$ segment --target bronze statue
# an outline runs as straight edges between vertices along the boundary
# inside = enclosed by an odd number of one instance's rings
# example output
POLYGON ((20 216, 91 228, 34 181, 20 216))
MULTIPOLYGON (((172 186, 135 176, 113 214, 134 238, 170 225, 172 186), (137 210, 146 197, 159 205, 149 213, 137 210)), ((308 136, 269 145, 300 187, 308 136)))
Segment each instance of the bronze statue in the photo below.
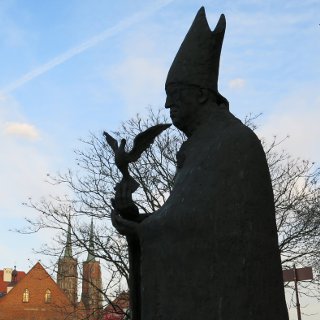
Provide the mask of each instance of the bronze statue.
POLYGON ((166 83, 167 102, 165 106, 169 109, 173 124, 189 137, 179 151, 177 157, 182 160, 178 165, 173 189, 168 199, 158 211, 137 221, 124 218, 122 213, 129 209, 138 212, 126 183, 120 183, 115 195, 112 222, 119 232, 135 239, 139 285, 133 304, 134 320, 180 320, 203 319, 226 320, 289 320, 285 302, 280 257, 277 240, 273 194, 269 172, 264 152, 259 140, 253 132, 229 112, 229 103, 218 91, 219 60, 226 26, 225 17, 221 16, 215 29, 211 31, 206 20, 205 11, 201 7, 179 50, 169 71, 166 83))
MULTIPOLYGON (((129 173, 129 163, 136 162, 144 151, 150 146, 159 134, 171 126, 171 124, 157 124, 138 134, 134 140, 132 149, 128 152, 125 150, 126 140, 122 138, 119 147, 117 140, 106 132, 102 132, 107 142, 112 149, 115 155, 115 163, 122 175, 122 180, 115 186, 116 196, 116 200, 112 199, 112 206, 117 209, 122 218, 128 219, 132 221, 139 222, 147 216, 143 215, 139 215, 139 212, 132 199, 132 195, 137 189, 139 185, 129 173), (119 197, 125 185, 127 195, 124 204, 119 201, 119 197)), ((129 283, 130 295, 131 315, 130 319, 140 319, 140 313, 140 248, 139 239, 133 234, 126 234, 129 256, 129 283)))

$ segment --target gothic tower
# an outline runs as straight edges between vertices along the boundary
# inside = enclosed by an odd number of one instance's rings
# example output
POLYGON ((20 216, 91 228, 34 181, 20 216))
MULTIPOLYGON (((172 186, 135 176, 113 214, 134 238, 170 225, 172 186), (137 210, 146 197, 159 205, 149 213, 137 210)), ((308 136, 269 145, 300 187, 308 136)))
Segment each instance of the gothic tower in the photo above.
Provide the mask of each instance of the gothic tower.
POLYGON ((91 222, 89 247, 87 259, 83 263, 82 293, 82 301, 84 304, 88 314, 91 317, 98 320, 102 310, 102 296, 101 292, 102 286, 100 262, 95 260, 94 251, 94 242, 93 219, 91 222))
POLYGON ((78 277, 77 270, 77 261, 72 255, 71 231, 71 225, 69 219, 68 231, 67 236, 67 240, 63 256, 59 258, 58 265, 57 279, 57 283, 62 290, 66 293, 72 304, 76 304, 78 299, 77 298, 77 281, 78 277))

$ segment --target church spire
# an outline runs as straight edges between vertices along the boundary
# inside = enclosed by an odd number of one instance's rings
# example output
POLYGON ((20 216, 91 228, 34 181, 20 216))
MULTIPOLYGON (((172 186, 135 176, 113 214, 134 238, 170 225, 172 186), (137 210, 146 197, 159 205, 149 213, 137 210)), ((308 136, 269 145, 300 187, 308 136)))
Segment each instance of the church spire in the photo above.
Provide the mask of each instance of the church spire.
POLYGON ((77 288, 78 283, 77 260, 73 257, 72 252, 72 246, 71 231, 72 233, 71 224, 71 220, 69 215, 68 220, 68 226, 67 237, 63 255, 59 258, 58 262, 57 279, 57 283, 59 286, 66 294, 72 304, 76 304, 78 299, 78 295, 77 288))
POLYGON ((101 294, 102 290, 101 270, 100 266, 100 262, 95 258, 94 237, 94 229, 93 220, 92 218, 90 228, 88 250, 88 255, 86 261, 83 262, 82 288, 81 299, 85 307, 87 312, 92 315, 92 319, 101 318, 102 304, 103 299, 101 294))
POLYGON ((94 238, 93 221, 93 217, 91 220, 90 234, 89 243, 89 247, 87 259, 86 262, 95 261, 94 250, 94 241, 93 236, 94 238))
POLYGON ((72 250, 71 233, 71 225, 70 216, 68 219, 68 225, 67 240, 64 253, 64 257, 72 258, 72 250))

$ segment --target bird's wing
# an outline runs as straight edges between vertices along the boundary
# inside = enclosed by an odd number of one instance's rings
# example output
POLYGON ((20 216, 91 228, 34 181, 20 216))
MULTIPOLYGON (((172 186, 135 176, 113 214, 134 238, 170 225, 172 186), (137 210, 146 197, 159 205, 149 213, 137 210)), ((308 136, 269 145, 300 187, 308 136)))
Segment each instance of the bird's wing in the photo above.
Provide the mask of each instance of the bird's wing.
POLYGON ((128 153, 129 158, 129 162, 133 162, 138 160, 142 153, 144 151, 151 145, 156 137, 163 131, 171 126, 171 124, 158 124, 149 128, 143 132, 140 133, 135 137, 132 150, 128 153))
POLYGON ((110 135, 106 132, 104 130, 103 134, 107 142, 114 152, 115 154, 118 149, 118 143, 116 139, 115 139, 110 135))

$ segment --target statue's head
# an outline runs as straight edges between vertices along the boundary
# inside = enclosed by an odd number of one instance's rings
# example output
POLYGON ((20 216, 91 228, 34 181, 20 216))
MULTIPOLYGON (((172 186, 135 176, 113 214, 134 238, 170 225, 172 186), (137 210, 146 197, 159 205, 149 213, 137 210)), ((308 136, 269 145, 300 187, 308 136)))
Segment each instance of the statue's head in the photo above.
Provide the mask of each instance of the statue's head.
POLYGON ((211 111, 215 109, 223 109, 228 110, 228 101, 222 96, 216 92, 209 89, 191 85, 179 83, 167 85, 166 90, 167 98, 165 104, 165 108, 170 109, 170 116, 174 125, 188 136, 189 136, 191 131, 199 124, 199 121, 207 119, 211 111))
POLYGON ((208 94, 207 90, 202 89, 199 87, 181 83, 172 84, 166 86, 167 99, 165 105, 166 108, 170 109, 170 116, 174 125, 183 132, 187 133, 189 128, 191 128, 196 114, 199 110, 199 106, 203 104, 208 98, 208 94))
POLYGON ((198 12, 191 27, 188 32, 176 56, 168 73, 166 84, 166 91, 167 95, 166 108, 170 108, 170 115, 175 126, 185 132, 198 112, 202 112, 201 107, 210 103, 212 106, 217 105, 223 105, 228 109, 228 101, 219 93, 217 88, 218 82, 220 56, 225 30, 226 24, 224 15, 221 15, 216 27, 212 32, 207 21, 203 6, 198 12))

